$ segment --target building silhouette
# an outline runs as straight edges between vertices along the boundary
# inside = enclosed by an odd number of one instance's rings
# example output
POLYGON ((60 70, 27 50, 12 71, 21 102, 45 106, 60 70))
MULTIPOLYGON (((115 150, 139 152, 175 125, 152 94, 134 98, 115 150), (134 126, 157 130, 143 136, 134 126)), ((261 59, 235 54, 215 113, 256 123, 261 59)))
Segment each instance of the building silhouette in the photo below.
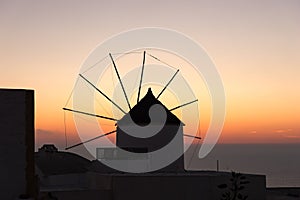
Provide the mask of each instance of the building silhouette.
MULTIPOLYGON (((13 200, 18 199, 44 199, 77 200, 87 199, 92 200, 100 199, 107 200, 164 200, 168 199, 177 200, 192 199, 215 200, 221 199, 223 192, 218 186, 224 184, 230 185, 231 173, 211 171, 188 171, 184 169, 184 159, 183 155, 166 167, 149 173, 127 173, 109 168, 97 160, 91 161, 73 153, 58 150, 53 144, 46 144, 33 154, 34 144, 34 116, 33 91, 15 90, 0 90, 0 100, 1 112, 0 116, 2 129, 1 136, 1 159, 6 161, 1 163, 1 199, 13 200)), ((175 144, 176 153, 183 153, 183 124, 176 116, 171 113, 154 97, 150 89, 145 97, 126 115, 117 122, 117 146, 121 149, 136 153, 143 152, 153 152, 167 144, 176 137, 180 139, 175 144), (165 113, 166 119, 161 130, 157 134, 142 141, 132 136, 138 133, 129 134, 123 132, 122 122, 130 128, 130 117, 136 123, 146 127, 150 123, 151 109, 155 105, 159 105, 161 114, 165 113)), ((265 175, 244 174, 249 183, 243 191, 250 197, 246 200, 264 200, 266 189, 265 175)), ((120 159, 120 157, 126 161, 126 157, 121 156, 116 148, 104 149, 98 148, 100 159, 120 159)), ((136 157, 137 163, 151 166, 151 158, 143 157, 136 157)), ((156 124, 154 119, 154 127, 162 124, 156 124)))

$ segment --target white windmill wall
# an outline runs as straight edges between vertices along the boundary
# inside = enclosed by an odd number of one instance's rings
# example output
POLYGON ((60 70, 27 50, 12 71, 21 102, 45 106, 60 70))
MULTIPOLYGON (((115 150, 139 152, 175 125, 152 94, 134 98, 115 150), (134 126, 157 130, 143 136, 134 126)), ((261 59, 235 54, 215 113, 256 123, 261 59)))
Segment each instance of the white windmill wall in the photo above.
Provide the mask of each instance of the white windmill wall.
MULTIPOLYGON (((124 133, 121 129, 117 127, 117 137, 116 142, 118 147, 123 148, 146 148, 150 152, 160 149, 169 144, 170 141, 173 140, 173 152, 170 152, 170 154, 174 153, 176 155, 182 155, 177 159, 175 160, 167 166, 163 168, 158 170, 162 172, 180 172, 184 171, 184 153, 183 132, 183 128, 182 123, 178 125, 165 125, 163 129, 158 133, 154 136, 150 138, 142 138, 132 137, 131 135, 124 133), (173 139, 177 133, 181 136, 175 140, 173 139)), ((158 161, 151 156, 149 162, 150 164, 158 161)), ((138 134, 143 134, 142 132, 138 134)))

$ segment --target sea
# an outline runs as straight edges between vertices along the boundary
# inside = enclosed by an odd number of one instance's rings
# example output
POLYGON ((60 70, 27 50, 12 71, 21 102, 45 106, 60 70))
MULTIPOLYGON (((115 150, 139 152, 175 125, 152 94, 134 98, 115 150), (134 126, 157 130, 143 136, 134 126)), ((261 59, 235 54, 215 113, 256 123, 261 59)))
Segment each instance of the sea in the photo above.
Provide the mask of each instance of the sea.
POLYGON ((188 169, 199 170, 211 170, 216 171, 217 167, 221 171, 233 171, 242 173, 246 173, 266 175, 266 181, 267 187, 300 187, 300 144, 217 144, 209 154, 205 158, 201 159, 198 156, 199 146, 193 145, 186 153, 185 165, 188 169))

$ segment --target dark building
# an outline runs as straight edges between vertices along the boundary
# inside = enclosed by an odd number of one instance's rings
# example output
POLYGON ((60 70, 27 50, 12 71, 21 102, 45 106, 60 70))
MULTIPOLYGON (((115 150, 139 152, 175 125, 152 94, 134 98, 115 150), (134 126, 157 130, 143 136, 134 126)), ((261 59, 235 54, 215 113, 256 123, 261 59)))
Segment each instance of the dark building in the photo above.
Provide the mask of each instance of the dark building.
POLYGON ((69 152, 64 152, 58 151, 58 149, 52 144, 44 144, 35 154, 35 162, 36 166, 40 171, 42 175, 40 175, 40 179, 42 176, 46 176, 64 174, 80 173, 84 173, 90 170, 90 166, 92 162, 76 154, 69 152))
MULTIPOLYGON (((117 171, 106 172, 99 161, 90 161, 77 155, 72 153, 59 151, 52 145, 44 145, 35 155, 37 173, 39 177, 40 197, 51 196, 58 199, 69 200, 80 200, 84 199, 95 200, 101 199, 106 200, 154 200, 152 199, 163 200, 169 199, 176 200, 196 200, 200 199, 207 200, 220 200, 224 191, 217 187, 221 184, 230 184, 231 173, 227 172, 197 171, 176 172, 132 173, 125 173, 117 171)), ((244 174, 250 182, 243 191, 245 194, 249 195, 249 200, 265 200, 265 176, 258 175, 244 174)))
POLYGON ((34 94, 34 90, 14 89, 0 89, 0 151, 0 189, 1 199, 14 199, 20 196, 27 197, 36 197, 36 188, 34 172, 34 94))
POLYGON ((149 87, 147 94, 124 116, 117 123, 116 145, 124 150, 136 153, 143 153, 156 151, 172 143, 172 152, 176 154, 181 155, 178 159, 168 166, 158 171, 164 171, 175 172, 184 171, 184 165, 183 128, 184 124, 159 101, 153 94, 149 87))
MULTIPOLYGON (((155 199, 160 200, 170 199, 175 200, 190 199, 219 200, 224 192, 217 187, 221 184, 230 184, 231 172, 184 171, 183 156, 165 168, 151 173, 126 173, 109 168, 97 160, 90 161, 73 153, 60 151, 52 144, 45 145, 34 154, 34 92, 29 90, 13 90, 1 89, 0 94, 0 110, 1 146, 0 167, 1 171, 0 188, 1 199, 13 200, 18 199, 49 199, 80 200, 84 199, 95 200, 101 199, 106 200, 151 200, 155 199), (36 187, 36 177, 38 177, 38 187, 36 187), (37 188, 39 192, 37 198, 37 188)), ((118 122, 117 145, 125 150, 133 152, 153 152, 177 139, 174 145, 174 151, 183 155, 183 123, 155 98, 150 89, 146 96, 126 115, 118 122), (125 133, 122 128, 122 122, 129 127, 135 126, 130 120, 130 115, 133 122, 147 128, 150 123, 155 128, 163 125, 160 130, 150 137, 144 137, 148 130, 125 133), (158 113, 152 113, 152 107, 159 107, 158 113), (164 118, 164 123, 155 120, 156 116, 160 120, 164 118), (134 136, 140 133, 143 139, 134 136)), ((243 192, 249 196, 248 200, 265 200, 265 176, 244 174, 250 182, 243 192)), ((108 152, 113 159, 116 148, 108 148, 108 152)))

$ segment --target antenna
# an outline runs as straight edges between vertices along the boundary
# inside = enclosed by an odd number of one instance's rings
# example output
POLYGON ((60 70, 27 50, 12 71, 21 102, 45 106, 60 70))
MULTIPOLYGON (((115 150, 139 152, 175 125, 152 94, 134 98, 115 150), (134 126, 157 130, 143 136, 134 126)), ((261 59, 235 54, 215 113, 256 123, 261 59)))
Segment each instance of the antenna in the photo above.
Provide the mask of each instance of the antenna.
POLYGON ((144 51, 143 56, 143 61, 141 75, 139 86, 138 92, 137 103, 139 102, 140 93, 142 81, 144 69, 145 59, 146 51, 144 51))
POLYGON ((71 109, 67 108, 63 108, 63 110, 70 111, 76 113, 82 114, 90 116, 92 116, 105 119, 115 121, 119 121, 116 119, 108 117, 95 114, 93 114, 81 111, 71 109))
POLYGON ((131 107, 126 93, 122 82, 119 74, 115 63, 112 57, 111 53, 109 53, 109 55, 111 59, 115 70, 120 83, 124 94, 129 108, 130 111, 131 109, 131 107))
POLYGON ((127 113, 119 106, 106 95, 99 89, 94 85, 87 79, 81 74, 78 75, 81 77, 95 89, 101 94, 108 100, 113 104, 120 110, 125 114, 127 113))
POLYGON ((172 111, 184 106, 185 106, 198 101, 198 99, 195 100, 184 104, 178 106, 171 109, 168 110, 171 111, 172 111))
POLYGON ((175 77, 179 71, 179 69, 178 69, 169 81, 163 89, 159 94, 156 99, 158 99, 168 86, 175 77))
POLYGON ((117 131, 115 130, 110 132, 109 132, 93 138, 85 141, 83 142, 81 142, 77 144, 73 145, 69 147, 66 147, 65 150, 69 150, 70 149, 81 145, 92 141, 98 139, 102 137, 107 136, 117 131))

